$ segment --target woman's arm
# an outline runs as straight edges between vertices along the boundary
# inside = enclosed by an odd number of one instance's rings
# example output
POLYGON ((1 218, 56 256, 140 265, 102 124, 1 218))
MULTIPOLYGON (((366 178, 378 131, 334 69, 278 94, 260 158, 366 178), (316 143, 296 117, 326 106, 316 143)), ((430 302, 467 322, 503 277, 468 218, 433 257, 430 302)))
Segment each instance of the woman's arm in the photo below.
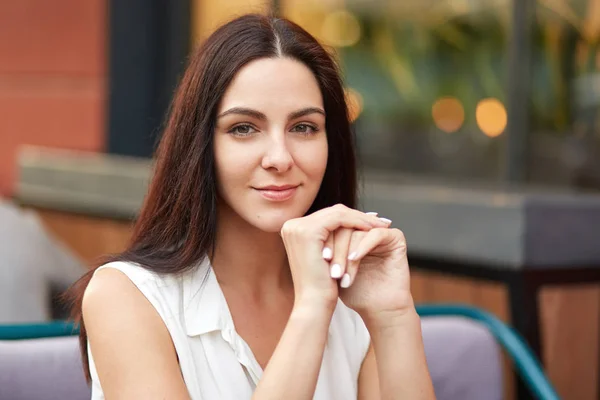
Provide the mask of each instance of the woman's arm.
POLYGON ((388 222, 341 205, 337 205, 316 212, 308 216, 287 221, 280 232, 285 246, 294 285, 295 304, 283 334, 269 362, 253 396, 253 400, 309 400, 313 398, 321 365, 331 319, 338 300, 338 281, 330 276, 330 267, 323 252, 324 244, 335 230, 341 227, 367 230, 377 227, 390 226, 388 222))
POLYGON ((328 334, 328 330, 333 311, 332 309, 316 302, 306 302, 295 305, 281 338, 266 368, 253 396, 253 400, 308 400, 313 398, 320 369, 324 350, 328 334))
POLYGON ((392 312, 371 318, 365 322, 371 336, 372 346, 368 353, 362 366, 359 378, 359 400, 376 398, 388 400, 402 399, 421 400, 431 400, 436 399, 426 361, 421 330, 420 318, 414 309, 399 313, 392 312))
POLYGON ((97 272, 86 290, 83 301, 83 317, 96 368, 106 399, 189 399, 189 395, 180 371, 175 350, 167 328, 153 306, 126 276, 118 270, 108 268, 97 272))

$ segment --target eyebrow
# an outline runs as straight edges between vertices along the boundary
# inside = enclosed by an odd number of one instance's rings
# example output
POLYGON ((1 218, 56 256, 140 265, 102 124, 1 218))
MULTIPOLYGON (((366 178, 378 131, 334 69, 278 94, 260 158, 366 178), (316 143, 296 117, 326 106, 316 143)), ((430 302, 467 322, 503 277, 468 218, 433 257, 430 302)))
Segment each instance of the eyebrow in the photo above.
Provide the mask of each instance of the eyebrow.
MULTIPOLYGON (((234 107, 220 114, 217 118, 221 118, 233 114, 243 115, 255 118, 259 120, 264 121, 268 119, 265 114, 255 110, 249 108, 239 107, 234 107)), ((325 116, 325 112, 321 108, 315 107, 307 107, 293 112, 288 115, 288 120, 296 119, 310 114, 317 113, 325 116)))

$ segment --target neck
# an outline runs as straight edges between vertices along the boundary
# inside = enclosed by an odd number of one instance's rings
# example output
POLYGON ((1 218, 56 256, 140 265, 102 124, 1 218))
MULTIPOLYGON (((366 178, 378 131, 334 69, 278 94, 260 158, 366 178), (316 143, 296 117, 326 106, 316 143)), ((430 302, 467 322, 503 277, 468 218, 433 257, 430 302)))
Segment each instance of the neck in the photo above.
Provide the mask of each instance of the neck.
POLYGON ((283 241, 278 233, 264 232, 248 223, 227 206, 219 204, 215 252, 210 259, 218 280, 222 286, 257 297, 261 297, 276 290, 292 289, 292 282, 283 241))

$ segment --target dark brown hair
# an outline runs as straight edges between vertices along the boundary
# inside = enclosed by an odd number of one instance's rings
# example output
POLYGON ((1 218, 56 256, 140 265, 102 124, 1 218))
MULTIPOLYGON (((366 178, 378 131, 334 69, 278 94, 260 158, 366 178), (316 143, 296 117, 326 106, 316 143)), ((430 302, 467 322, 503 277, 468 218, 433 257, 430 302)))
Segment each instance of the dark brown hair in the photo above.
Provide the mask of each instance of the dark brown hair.
MULTIPOLYGON (((333 58, 310 34, 289 20, 252 14, 242 16, 220 27, 192 54, 171 105, 170 114, 157 150, 153 178, 136 222, 130 244, 123 253, 103 260, 103 263, 117 260, 137 263, 147 269, 158 273, 175 274, 191 269, 205 256, 212 253, 215 245, 217 193, 213 148, 213 135, 219 102, 236 73, 246 64, 259 58, 288 57, 303 63, 312 71, 320 87, 326 114, 326 129, 329 148, 327 167, 321 187, 308 213, 339 203, 354 208, 356 200, 356 172, 354 148, 344 91, 338 67, 333 58)), ((87 352, 87 336, 81 313, 83 294, 96 269, 92 269, 73 285, 65 297, 73 303, 72 316, 80 326, 80 345, 86 376, 90 379, 87 352)))

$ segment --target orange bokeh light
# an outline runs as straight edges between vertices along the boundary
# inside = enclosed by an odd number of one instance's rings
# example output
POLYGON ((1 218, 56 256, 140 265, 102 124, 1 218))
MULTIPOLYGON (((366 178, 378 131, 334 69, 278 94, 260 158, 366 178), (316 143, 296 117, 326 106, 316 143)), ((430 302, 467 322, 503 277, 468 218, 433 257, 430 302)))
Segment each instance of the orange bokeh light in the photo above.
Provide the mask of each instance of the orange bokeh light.
POLYGON ((432 115, 435 125, 441 130, 447 133, 452 133, 458 131, 463 125, 465 118, 465 114, 464 109, 461 103, 456 97, 442 97, 435 102, 432 107, 432 115))
POLYGON ((494 98, 488 98, 480 101, 476 108, 476 120, 479 127, 484 134, 489 137, 496 137, 503 133, 506 128, 507 122, 507 113, 503 104, 498 100, 494 98))

